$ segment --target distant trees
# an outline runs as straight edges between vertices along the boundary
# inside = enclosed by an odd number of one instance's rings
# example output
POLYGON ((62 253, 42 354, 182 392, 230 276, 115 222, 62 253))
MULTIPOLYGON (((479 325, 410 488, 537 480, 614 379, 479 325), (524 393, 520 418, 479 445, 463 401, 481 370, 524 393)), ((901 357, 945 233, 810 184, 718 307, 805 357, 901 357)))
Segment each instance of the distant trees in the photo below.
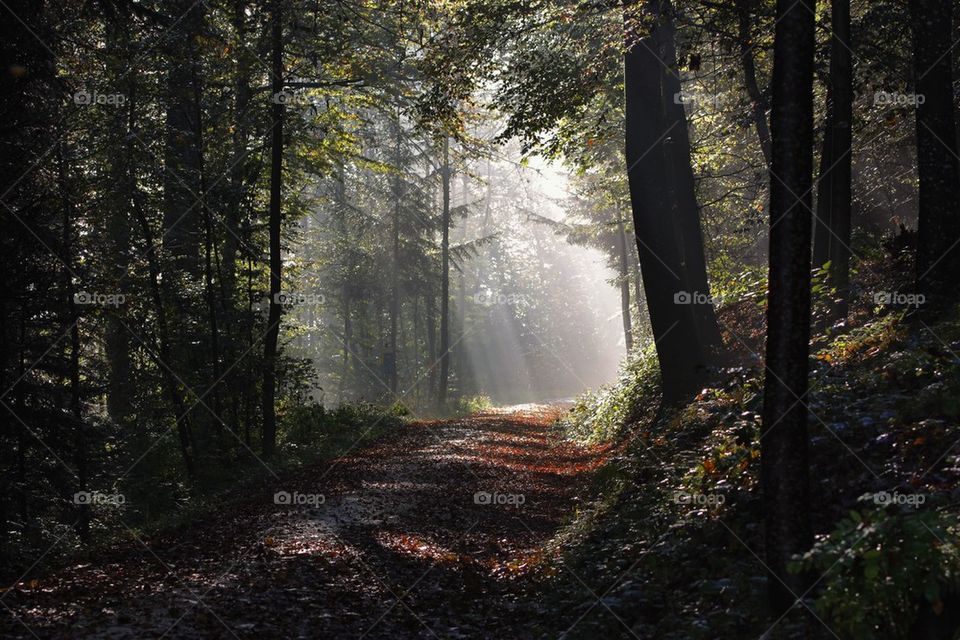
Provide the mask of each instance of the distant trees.
POLYGON ((772 156, 770 190, 770 249, 764 394, 761 445, 761 468, 767 565, 772 573, 769 580, 772 605, 777 612, 785 612, 804 591, 804 577, 788 573, 787 564, 793 555, 807 550, 812 543, 809 506, 807 407, 804 401, 808 385, 808 346, 810 334, 811 264, 810 260, 813 121, 814 3, 810 0, 778 0, 775 42, 771 128, 772 134, 772 156))

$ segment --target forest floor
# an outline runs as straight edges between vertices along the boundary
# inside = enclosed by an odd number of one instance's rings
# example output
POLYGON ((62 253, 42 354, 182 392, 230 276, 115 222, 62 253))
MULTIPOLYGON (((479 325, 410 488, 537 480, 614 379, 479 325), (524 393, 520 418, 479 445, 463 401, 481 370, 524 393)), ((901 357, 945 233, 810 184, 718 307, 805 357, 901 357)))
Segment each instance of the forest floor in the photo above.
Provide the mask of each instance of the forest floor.
MULTIPOLYGON (((563 439, 551 427, 563 408, 529 405, 509 411, 493 411, 461 419, 414 422, 370 446, 334 460, 300 469, 270 486, 238 497, 209 517, 152 538, 138 537, 103 551, 89 562, 22 581, 0 594, 0 603, 8 610, 0 629, 3 638, 375 638, 531 637, 530 621, 545 612, 525 578, 527 567, 536 564, 547 543, 573 511, 592 474, 612 453, 611 446, 580 446, 563 439), (276 504, 276 492, 291 494, 290 504, 276 504)), ((586 587, 583 599, 595 598, 586 587)))

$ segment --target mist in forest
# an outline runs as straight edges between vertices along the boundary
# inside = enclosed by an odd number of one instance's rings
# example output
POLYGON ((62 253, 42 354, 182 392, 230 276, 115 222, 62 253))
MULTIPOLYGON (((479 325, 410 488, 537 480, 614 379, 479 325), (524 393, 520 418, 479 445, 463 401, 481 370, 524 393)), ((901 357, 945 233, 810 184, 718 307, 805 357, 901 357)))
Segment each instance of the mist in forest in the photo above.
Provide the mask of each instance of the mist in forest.
MULTIPOLYGON (((565 400, 611 381, 626 352, 617 275, 600 249, 571 241, 568 222, 575 203, 571 181, 565 168, 538 157, 524 159, 515 147, 495 148, 487 158, 465 162, 451 179, 450 196, 450 396, 453 400, 483 397, 498 405, 565 400)), ((435 301, 423 296, 418 279, 399 274, 401 307, 398 330, 400 346, 394 359, 382 337, 389 328, 389 311, 382 295, 389 298, 390 258, 369 284, 356 277, 351 283, 335 276, 336 265, 322 263, 325 249, 338 242, 338 207, 352 207, 334 180, 316 185, 319 193, 327 193, 305 217, 290 253, 289 268, 303 270, 306 287, 290 294, 291 321, 299 326, 290 357, 311 362, 318 375, 307 399, 329 405, 360 400, 381 401, 393 399, 414 408, 428 407, 433 400, 438 366, 439 337, 430 335, 430 320, 435 320, 435 301), (388 366, 394 360, 400 381, 396 393, 391 393, 388 366), (345 324, 344 290, 350 291, 350 327, 345 324)), ((420 186, 421 201, 413 207, 440 216, 443 200, 420 186)), ((389 219, 390 197, 381 204, 389 219)), ((429 180, 426 170, 413 181, 429 180)))

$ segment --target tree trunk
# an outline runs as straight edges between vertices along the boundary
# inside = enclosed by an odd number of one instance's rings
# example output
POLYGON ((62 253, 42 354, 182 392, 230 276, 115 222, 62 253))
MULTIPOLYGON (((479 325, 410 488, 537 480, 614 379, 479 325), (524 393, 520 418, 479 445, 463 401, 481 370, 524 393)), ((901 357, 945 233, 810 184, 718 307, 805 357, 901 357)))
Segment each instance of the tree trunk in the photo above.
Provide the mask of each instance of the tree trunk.
POLYGON ((808 347, 810 332, 810 245, 811 235, 810 192, 812 187, 814 15, 813 0, 778 0, 773 79, 771 198, 769 289, 767 317, 766 372, 764 391, 761 473, 764 508, 767 565, 773 574, 768 580, 774 615, 784 612, 803 592, 807 581, 801 576, 789 574, 785 568, 792 555, 808 550, 812 542, 809 512, 807 408, 803 401, 808 386, 808 347))
POLYGON ((443 193, 441 259, 441 288, 440 311, 440 359, 438 389, 438 405, 441 410, 446 408, 450 358, 449 351, 449 242, 450 218, 450 189, 451 171, 449 159, 449 137, 445 137, 443 143, 442 187, 443 193))
POLYGON ((771 148, 771 139, 767 116, 769 108, 769 101, 760 89, 757 79, 754 54, 753 29, 753 15, 757 7, 757 0, 736 0, 736 9, 738 25, 738 42, 740 50, 740 62, 744 80, 744 85, 751 102, 751 113, 757 135, 766 165, 770 166, 772 153, 771 148))
POLYGON ((917 94, 925 99, 917 102, 916 121, 919 186, 919 207, 916 288, 936 305, 957 299, 957 274, 960 269, 960 188, 952 81, 951 47, 952 9, 951 0, 910 0, 909 4, 914 37, 914 68, 917 94))
POLYGON ((268 327, 265 339, 262 411, 263 419, 261 448, 265 456, 272 456, 275 450, 277 428, 275 406, 276 365, 281 315, 280 295, 281 289, 281 222, 282 218, 281 205, 284 103, 279 97, 283 90, 283 56, 281 0, 274 0, 272 8, 272 91, 273 99, 272 114, 271 167, 269 219, 270 269, 270 287, 268 327))
MULTIPOLYGON (((163 246, 162 276, 159 280, 167 302, 172 305, 173 314, 167 317, 172 329, 167 335, 169 351, 158 366, 172 370, 178 379, 168 384, 181 385, 181 380, 189 386, 196 384, 196 372, 202 369, 199 350, 193 345, 201 339, 195 328, 200 326, 195 296, 191 293, 194 283, 202 280, 199 249, 200 227, 199 195, 202 150, 196 143, 196 133, 201 127, 198 83, 201 76, 199 42, 204 24, 204 4, 193 4, 192 0, 175 0, 169 9, 177 16, 182 16, 167 36, 168 45, 166 52, 168 65, 165 88, 166 106, 164 140, 163 207, 163 232, 158 240, 163 246)), ((198 454, 196 428, 180 435, 186 438, 187 457, 194 457, 198 454)), ((178 389, 175 394, 183 400, 178 389)))
POLYGON ((626 15, 627 49, 624 60, 626 113, 626 159, 635 232, 645 293, 658 355, 665 402, 674 403, 687 399, 696 391, 703 376, 704 357, 690 304, 680 304, 691 291, 682 264, 678 242, 679 232, 674 222, 669 199, 666 157, 662 142, 666 130, 664 114, 660 54, 663 50, 659 21, 659 2, 648 0, 643 6, 655 22, 651 32, 639 42, 635 42, 634 21, 630 8, 638 5, 631 1, 626 15))
MULTIPOLYGON (((200 215, 197 199, 200 188, 201 149, 195 144, 195 133, 201 125, 196 120, 200 111, 197 99, 196 84, 200 74, 197 41, 201 34, 203 22, 202 5, 195 5, 192 0, 177 0, 170 11, 181 17, 168 35, 169 67, 166 80, 165 171, 163 175, 164 247, 171 260, 164 278, 170 296, 181 315, 185 317, 189 295, 185 295, 185 284, 199 280, 199 261, 200 215)), ((189 344, 188 336, 177 343, 189 344)))
MULTIPOLYGON (((110 141, 125 152, 110 154, 109 172, 111 204, 106 223, 106 242, 113 257, 108 266, 111 285, 116 288, 128 276, 132 230, 130 216, 133 205, 133 195, 137 187, 135 170, 133 124, 135 116, 133 112, 135 81, 123 70, 129 61, 130 24, 128 16, 122 10, 106 23, 106 48, 110 52, 108 72, 112 78, 126 77, 127 110, 117 107, 115 113, 111 114, 110 141)), ((126 428, 132 418, 134 398, 136 394, 130 348, 131 336, 122 319, 126 314, 118 307, 106 320, 104 347, 109 372, 107 398, 107 411, 112 423, 126 428)))
POLYGON ((623 220, 618 218, 618 247, 620 260, 619 265, 619 275, 621 295, 621 310, 626 350, 628 354, 632 353, 633 347, 633 336, 631 316, 629 258, 627 240, 623 220))
POLYGON ((171 358, 171 351, 166 307, 163 302, 160 265, 157 256, 157 246, 154 241, 153 235, 138 195, 135 193, 134 211, 145 240, 150 292, 157 320, 157 345, 159 357, 155 358, 158 371, 164 382, 165 389, 173 408, 173 417, 175 421, 181 453, 189 477, 195 477, 195 466, 193 462, 193 431, 188 409, 179 388, 179 383, 166 364, 171 358))
POLYGON ((428 377, 428 386, 427 395, 431 400, 437 397, 437 356, 437 329, 436 306, 436 299, 433 289, 428 285, 428 292, 426 298, 426 323, 429 370, 428 377))
POLYGON ((384 359, 385 371, 390 392, 395 395, 398 390, 398 338, 400 307, 400 284, 399 280, 400 266, 400 217, 401 213, 400 200, 400 173, 402 164, 401 151, 401 131, 400 113, 398 108, 396 116, 395 167, 397 173, 394 178, 393 185, 394 206, 392 224, 392 262, 389 349, 389 356, 384 359))
POLYGON ((827 96, 827 112, 820 169, 814 236, 813 267, 818 268, 829 262, 827 284, 837 292, 831 299, 830 319, 837 320, 846 318, 849 306, 848 297, 852 195, 851 183, 852 175, 851 147, 852 143, 852 104, 853 100, 850 13, 850 0, 832 0, 832 30, 830 61, 830 77, 827 96))
MULTIPOLYGON (((250 101, 251 97, 250 78, 250 57, 247 48, 241 44, 236 48, 236 71, 232 143, 232 155, 229 181, 230 189, 224 219, 228 232, 224 237, 223 252, 223 276, 222 291, 225 309, 232 309, 236 280, 237 258, 242 210, 245 198, 249 163, 245 157, 249 140, 250 101)), ((245 43, 247 36, 247 21, 246 16, 247 0, 234 0, 232 14, 235 37, 239 43, 245 43)))
MULTIPOLYGON (((74 297, 75 291, 73 276, 75 272, 73 218, 64 144, 62 140, 58 145, 58 180, 62 221, 62 242, 61 257, 64 267, 62 271, 63 289, 68 311, 63 323, 69 327, 70 343, 68 372, 70 394, 71 436, 74 463, 76 468, 78 490, 86 492, 88 480, 87 447, 82 408, 80 358, 80 318, 74 297)), ((79 504, 75 529, 81 541, 85 543, 89 541, 90 525, 90 508, 88 504, 79 504)))

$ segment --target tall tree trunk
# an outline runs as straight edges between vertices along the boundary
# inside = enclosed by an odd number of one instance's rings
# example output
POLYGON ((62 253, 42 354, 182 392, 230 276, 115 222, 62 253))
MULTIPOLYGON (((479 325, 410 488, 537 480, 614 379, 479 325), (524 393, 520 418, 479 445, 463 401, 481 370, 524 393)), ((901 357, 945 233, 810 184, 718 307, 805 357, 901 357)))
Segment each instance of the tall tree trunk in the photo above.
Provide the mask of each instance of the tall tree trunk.
POLYGON ((935 304, 958 299, 957 274, 960 269, 960 189, 952 79, 952 2, 948 0, 909 0, 914 40, 914 68, 917 93, 925 98, 918 102, 916 112, 917 149, 919 181, 919 208, 916 288, 935 304))
POLYGON ((850 0, 832 0, 832 29, 830 61, 830 77, 827 96, 827 112, 819 177, 814 237, 813 266, 819 268, 829 262, 828 285, 837 292, 831 301, 830 319, 844 319, 849 309, 848 297, 852 196, 852 163, 851 159, 853 82, 852 74, 850 0))
MULTIPOLYGON (((76 467, 77 486, 80 491, 88 491, 88 473, 87 446, 82 407, 80 359, 80 318, 74 297, 75 289, 72 276, 75 274, 73 216, 64 144, 61 140, 58 144, 58 177, 60 201, 62 216, 62 241, 61 258, 64 268, 62 273, 63 289, 68 311, 63 323, 69 327, 70 339, 69 363, 68 367, 70 396, 71 436, 74 463, 76 467)), ((89 541, 90 525, 90 508, 88 503, 79 504, 75 528, 81 541, 85 543, 89 541)))
MULTIPOLYGON (((242 228, 249 214, 248 194, 253 162, 247 157, 251 137, 251 52, 245 44, 248 38, 247 0, 232 0, 231 16, 236 44, 234 50, 236 54, 231 152, 228 187, 222 223, 226 231, 223 238, 218 287, 218 309, 222 319, 222 357, 225 362, 235 362, 244 340, 242 330, 248 319, 242 316, 244 309, 239 302, 238 272, 243 258, 240 252, 244 232, 242 228)), ((247 373, 245 368, 229 372, 224 381, 227 409, 233 417, 232 424, 239 424, 241 411, 247 402, 244 396, 252 380, 240 378, 247 373)))
POLYGON ((157 346, 160 356, 154 360, 159 373, 164 382, 164 387, 172 406, 172 411, 177 431, 179 444, 185 468, 189 477, 195 477, 193 434, 192 423, 186 403, 180 390, 179 383, 166 363, 171 362, 171 350, 167 317, 167 309, 163 301, 160 262, 157 256, 157 247, 148 221, 138 194, 134 193, 134 212, 140 226, 145 242, 150 292, 157 320, 157 346))
POLYGON ((813 0, 778 0, 773 79, 771 209, 769 287, 767 318, 766 368, 761 445, 761 480, 763 493, 767 565, 773 574, 769 579, 771 603, 777 616, 788 608, 804 591, 805 577, 787 573, 786 566, 792 555, 808 550, 812 542, 809 507, 807 408, 803 401, 808 386, 808 346, 810 334, 810 245, 811 235, 810 192, 812 187, 814 16, 813 0))
POLYGON ((426 298, 426 322, 428 357, 429 366, 427 395, 431 400, 437 397, 437 367, 435 366, 437 362, 437 329, 436 306, 436 297, 429 283, 426 298))
POLYGON ((399 106, 396 115, 395 163, 396 174, 393 181, 393 191, 394 205, 392 223, 392 262, 389 349, 389 355, 384 359, 385 372, 390 392, 396 395, 398 388, 398 338, 400 307, 400 216, 401 212, 400 201, 401 197, 400 174, 402 162, 401 153, 401 139, 402 133, 399 106))
MULTIPOLYGON (((167 335, 169 351, 158 366, 171 369, 178 385, 183 381, 188 385, 196 385, 197 371, 201 370, 198 350, 193 346, 200 338, 195 328, 199 323, 197 301, 191 292, 193 284, 201 280, 199 241, 200 237, 200 205, 197 201, 200 190, 202 150, 196 143, 195 133, 202 125, 197 119, 202 111, 197 101, 201 62, 199 45, 205 19, 203 4, 193 4, 192 0, 175 0, 170 7, 171 14, 180 17, 167 36, 167 68, 165 84, 166 111, 165 116, 163 192, 163 232, 159 239, 164 248, 161 284, 165 300, 172 304, 173 314, 167 317, 171 330, 167 335)), ((198 439, 195 427, 180 436, 186 438, 185 460, 196 456, 198 439)))
MULTIPOLYGON (((112 257, 108 266, 111 285, 116 288, 127 277, 130 265, 130 251, 132 230, 130 217, 133 206, 133 195, 137 187, 135 168, 135 138, 133 134, 135 91, 136 82, 124 68, 129 61, 130 23, 129 16, 120 10, 106 23, 106 46, 109 53, 108 72, 112 78, 126 77, 127 110, 116 106, 115 113, 111 113, 110 140, 125 153, 110 153, 109 170, 111 204, 106 223, 106 243, 110 248, 112 257)), ((136 394, 130 348, 131 336, 123 321, 124 311, 118 307, 107 317, 104 343, 108 369, 107 412, 112 422, 122 428, 129 426, 133 411, 133 400, 136 394)))
MULTIPOLYGON (((201 152, 198 176, 198 196, 203 224, 204 249, 203 254, 203 275, 205 288, 210 357, 211 390, 207 393, 212 397, 214 428, 221 440, 218 444, 222 446, 222 432, 224 424, 221 415, 221 367, 220 336, 218 314, 218 304, 220 299, 215 289, 214 256, 216 241, 213 227, 212 212, 206 200, 207 190, 204 159, 201 152)), ((196 110, 194 138, 196 146, 200 149, 204 149, 203 129, 201 125, 202 109, 201 101, 202 95, 199 78, 194 76, 194 102, 196 110)))
POLYGON ((619 273, 621 296, 621 310, 626 350, 629 355, 633 349, 633 338, 630 297, 630 273, 629 269, 630 263, 629 259, 627 239, 623 219, 619 218, 617 223, 618 229, 619 273))
POLYGON ((338 164, 336 168, 336 179, 334 185, 334 202, 336 210, 337 230, 339 237, 339 245, 342 249, 347 263, 343 267, 341 279, 341 313, 343 321, 343 349, 342 354, 343 360, 337 395, 338 402, 342 402, 348 381, 350 369, 350 358, 352 341, 351 296, 352 256, 353 249, 348 234, 345 174, 343 164, 338 164))
POLYGON ((757 135, 766 165, 770 166, 772 153, 771 148, 771 138, 767 115, 769 108, 769 102, 765 94, 761 91, 757 78, 754 52, 753 27, 754 17, 757 7, 757 0, 736 0, 735 6, 738 25, 738 33, 737 38, 740 50, 740 55, 739 59, 744 80, 744 85, 751 102, 751 113, 757 135))
POLYGON ((440 359, 438 389, 438 407, 442 410, 446 407, 450 357, 449 352, 449 263, 450 197, 451 168, 449 158, 449 137, 445 137, 443 143, 442 186, 443 191, 442 218, 441 265, 440 333, 440 359))
POLYGON ((224 237, 223 252, 223 271, 222 294, 225 298, 224 308, 230 310, 236 284, 237 258, 242 211, 245 199, 249 169, 249 163, 245 158, 250 136, 249 132, 251 91, 250 82, 251 68, 249 52, 244 45, 247 38, 247 22, 246 13, 248 0, 233 0, 232 19, 236 39, 239 43, 236 49, 236 70, 232 141, 232 155, 229 182, 230 187, 224 219, 228 232, 224 237))
POLYGON ((665 108, 667 133, 665 150, 670 168, 668 174, 672 181, 674 206, 681 239, 680 243, 681 257, 689 286, 697 295, 691 305, 702 349, 709 362, 719 359, 722 341, 709 286, 699 205, 697 200, 695 178, 693 172, 689 131, 685 110, 681 100, 674 99, 682 90, 676 50, 676 34, 672 15, 673 9, 670 0, 662 0, 663 15, 660 30, 664 65, 661 65, 663 100, 665 108))
POLYGON ((270 197, 269 215, 270 273, 270 289, 268 327, 265 339, 262 414, 263 418, 261 446, 264 456, 272 456, 275 450, 277 429, 275 404, 276 366, 281 308, 279 297, 281 290, 281 227, 282 215, 281 206, 284 102, 280 98, 283 88, 282 0, 274 0, 272 7, 272 120, 270 197))
POLYGON ((697 390, 703 375, 704 356, 690 304, 679 304, 691 292, 683 266, 678 242, 679 232, 673 220, 668 190, 663 187, 669 184, 665 151, 662 142, 666 132, 664 112, 660 55, 663 51, 660 27, 660 1, 648 0, 642 4, 654 23, 651 32, 636 43, 635 29, 640 20, 632 9, 640 4, 635 1, 628 3, 626 14, 627 49, 624 62, 626 113, 626 159, 635 232, 645 293, 658 355, 664 398, 669 404, 685 400, 697 390))
MULTIPOLYGON (((455 345, 452 349, 454 356, 456 388, 456 397, 462 397, 467 394, 466 384, 470 376, 470 365, 464 337, 466 328, 466 284, 465 271, 463 259, 457 267, 457 303, 455 309, 456 324, 455 335, 455 345)), ((468 212, 466 205, 470 198, 469 187, 469 176, 465 173, 461 173, 461 186, 462 220, 459 228, 458 239, 458 244, 463 245, 467 239, 469 221, 466 216, 468 212)))
MULTIPOLYGON (((165 170, 163 177, 163 245, 170 258, 163 280, 180 318, 186 318, 190 312, 189 305, 188 284, 199 280, 200 271, 199 264, 200 213, 197 198, 200 188, 201 149, 195 144, 195 133, 202 125, 196 121, 200 110, 197 100, 196 85, 200 76, 200 55, 197 49, 204 19, 202 4, 194 4, 192 0, 176 0, 170 10, 177 16, 182 16, 168 35, 169 46, 167 51, 169 66, 166 79, 165 170)), ((190 337, 181 331, 177 333, 176 348, 177 356, 190 355, 190 337)), ((185 330, 191 323, 184 321, 183 325, 185 330)))

